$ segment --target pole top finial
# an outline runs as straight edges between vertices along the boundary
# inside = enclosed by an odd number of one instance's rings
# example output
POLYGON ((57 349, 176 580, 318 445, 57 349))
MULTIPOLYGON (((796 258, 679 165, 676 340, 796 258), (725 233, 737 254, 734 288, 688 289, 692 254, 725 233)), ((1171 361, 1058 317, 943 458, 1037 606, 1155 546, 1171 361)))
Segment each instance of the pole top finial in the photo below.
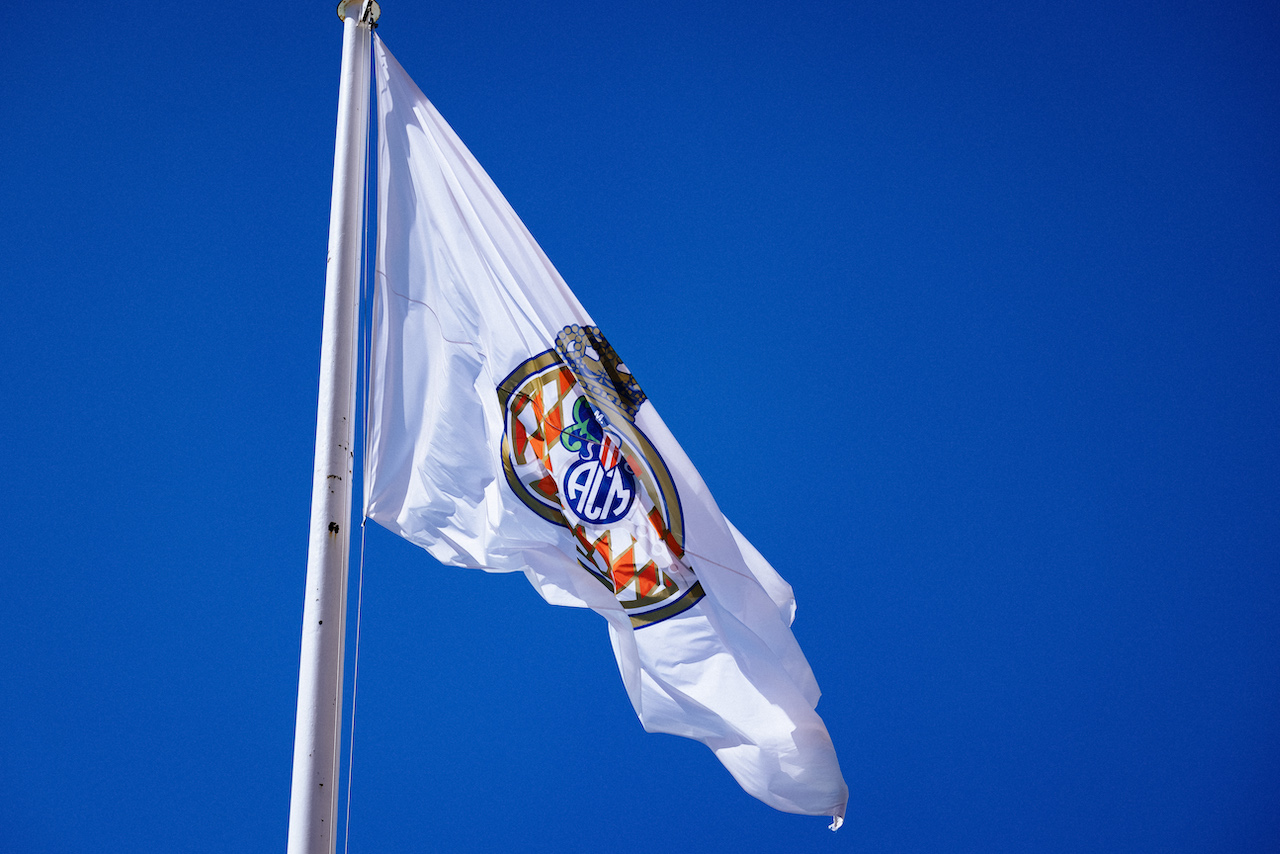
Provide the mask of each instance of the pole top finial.
POLYGON ((339 0, 337 7, 337 16, 344 21, 352 15, 356 16, 358 24, 367 25, 372 29, 376 28, 380 13, 380 5, 374 0, 339 0))

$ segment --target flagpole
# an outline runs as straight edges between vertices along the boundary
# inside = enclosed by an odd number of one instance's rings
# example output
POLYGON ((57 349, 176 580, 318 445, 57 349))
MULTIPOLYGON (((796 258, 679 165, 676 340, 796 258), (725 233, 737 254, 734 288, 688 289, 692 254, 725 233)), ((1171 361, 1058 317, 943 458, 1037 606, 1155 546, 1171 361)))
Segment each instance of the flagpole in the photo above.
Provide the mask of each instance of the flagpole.
POLYGON ((300 665, 287 854, 332 854, 335 848, 342 703, 342 677, 352 490, 358 302, 368 117, 371 30, 380 12, 373 0, 342 0, 337 9, 344 26, 324 307, 314 471, 300 665))

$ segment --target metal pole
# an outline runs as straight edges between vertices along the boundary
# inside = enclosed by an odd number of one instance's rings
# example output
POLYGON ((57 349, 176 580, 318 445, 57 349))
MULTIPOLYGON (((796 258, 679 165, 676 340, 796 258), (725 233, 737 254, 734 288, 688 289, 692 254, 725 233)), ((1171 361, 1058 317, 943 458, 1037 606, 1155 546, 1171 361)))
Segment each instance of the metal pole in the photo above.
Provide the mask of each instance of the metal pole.
POLYGON ((344 28, 324 307, 313 487, 303 623, 287 854, 332 854, 335 845, 342 702, 342 680, 352 487, 358 304, 368 114, 371 29, 377 18, 377 4, 367 0, 345 0, 337 6, 344 28))

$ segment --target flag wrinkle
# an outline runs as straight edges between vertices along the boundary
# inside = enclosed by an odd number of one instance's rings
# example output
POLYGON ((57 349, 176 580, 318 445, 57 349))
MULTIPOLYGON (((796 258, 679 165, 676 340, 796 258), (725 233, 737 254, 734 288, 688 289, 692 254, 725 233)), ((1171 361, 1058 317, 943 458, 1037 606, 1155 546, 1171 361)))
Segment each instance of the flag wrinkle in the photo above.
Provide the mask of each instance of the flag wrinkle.
POLYGON ((518 323, 511 309, 512 303, 518 304, 525 320, 536 318, 538 327, 544 330, 554 328, 520 289, 504 288, 500 282, 513 280, 523 284, 522 268, 520 251, 511 252, 503 246, 520 247, 534 256, 532 260, 544 262, 541 267, 554 271, 506 201, 497 192, 490 177, 469 155, 461 156, 465 149, 437 111, 431 106, 428 116, 432 125, 438 128, 444 143, 434 134, 428 134, 428 144, 433 147, 453 205, 459 217, 468 227, 463 234, 472 241, 477 259, 487 267, 490 275, 478 278, 479 282, 486 285, 494 298, 490 304, 507 315, 510 329, 519 332, 525 324, 518 323), (484 218, 479 214, 476 202, 465 190, 463 175, 480 192, 480 199, 501 216, 484 218), (500 228, 493 229, 495 221, 500 228))
MULTIPOLYGON (((410 296, 387 286, 388 295, 396 297, 421 308, 431 313, 439 325, 439 318, 431 304, 427 302, 410 296)), ((482 357, 484 356, 483 347, 479 342, 460 338, 455 340, 442 334, 441 338, 445 343, 472 348, 482 357)))

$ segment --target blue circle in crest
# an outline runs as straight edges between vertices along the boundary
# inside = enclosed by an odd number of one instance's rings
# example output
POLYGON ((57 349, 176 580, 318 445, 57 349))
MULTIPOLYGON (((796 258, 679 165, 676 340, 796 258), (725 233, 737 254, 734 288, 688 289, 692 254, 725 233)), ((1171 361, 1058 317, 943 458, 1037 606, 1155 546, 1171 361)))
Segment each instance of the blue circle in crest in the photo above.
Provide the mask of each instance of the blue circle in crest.
POLYGON ((589 453, 569 466, 560 485, 560 495, 570 510, 582 521, 591 524, 611 524, 625 517, 635 502, 636 490, 635 477, 622 459, 610 469, 600 461, 600 445, 592 443, 587 446, 589 453))

